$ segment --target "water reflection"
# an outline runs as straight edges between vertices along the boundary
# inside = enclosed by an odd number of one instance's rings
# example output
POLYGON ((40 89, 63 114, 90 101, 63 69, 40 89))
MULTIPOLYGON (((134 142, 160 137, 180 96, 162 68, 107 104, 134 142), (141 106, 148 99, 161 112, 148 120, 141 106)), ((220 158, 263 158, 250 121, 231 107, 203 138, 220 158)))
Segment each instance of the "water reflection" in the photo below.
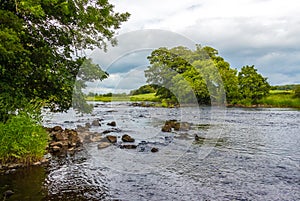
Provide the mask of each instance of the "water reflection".
MULTIPOLYGON (((44 167, 32 167, 28 168, 20 169, 15 172, 8 175, 4 175, 0 176, 0 196, 2 196, 4 192, 8 190, 12 190, 14 193, 11 197, 7 198, 6 199, 6 200, 13 201, 40 201, 45 196, 46 192, 46 190, 43 185, 44 182, 46 177, 46 171, 44 167)), ((4 200, 5 198, 4 197, 0 198, 0 200, 4 200)))

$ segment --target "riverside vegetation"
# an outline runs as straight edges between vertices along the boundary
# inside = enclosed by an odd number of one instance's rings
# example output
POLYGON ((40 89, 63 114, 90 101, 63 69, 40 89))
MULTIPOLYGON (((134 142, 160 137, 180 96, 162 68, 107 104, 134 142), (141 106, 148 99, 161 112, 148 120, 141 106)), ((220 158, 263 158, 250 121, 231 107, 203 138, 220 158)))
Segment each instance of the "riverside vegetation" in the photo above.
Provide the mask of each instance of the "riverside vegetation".
MULTIPOLYGON (((11 162, 19 162, 30 163, 42 157, 48 142, 47 132, 41 127, 40 122, 33 118, 31 111, 24 111, 29 102, 33 105, 40 104, 49 108, 53 111, 67 111, 70 107, 85 112, 91 111, 92 107, 85 102, 82 89, 86 87, 86 81, 101 80, 107 78, 108 73, 101 70, 99 66, 79 53, 83 50, 98 48, 105 50, 107 45, 106 41, 116 46, 114 37, 116 30, 130 17, 129 13, 118 13, 114 11, 114 6, 106 0, 95 0, 78 1, 72 0, 64 1, 45 1, 18 0, 14 1, 0 1, 0 143, 0 163, 11 162)), ((39 113, 43 107, 38 107, 39 113)))
MULTIPOLYGON (((270 90, 267 96, 257 101, 257 104, 253 105, 242 105, 240 104, 235 106, 251 107, 255 106, 266 107, 275 107, 296 108, 300 108, 300 98, 296 96, 295 90, 289 90, 281 89, 279 90, 270 90)), ((141 93, 142 94, 130 95, 133 93, 127 94, 105 94, 101 95, 92 93, 90 93, 86 96, 86 100, 91 101, 97 101, 106 102, 117 101, 146 102, 154 102, 153 106, 162 107, 169 107, 173 105, 165 99, 160 99, 157 95, 156 97, 156 93, 145 93, 145 94, 141 93)), ((299 85, 293 85, 293 88, 297 89, 295 88, 299 85)), ((149 86, 148 84, 144 86, 149 86)), ((276 87, 281 87, 280 85, 276 87)))

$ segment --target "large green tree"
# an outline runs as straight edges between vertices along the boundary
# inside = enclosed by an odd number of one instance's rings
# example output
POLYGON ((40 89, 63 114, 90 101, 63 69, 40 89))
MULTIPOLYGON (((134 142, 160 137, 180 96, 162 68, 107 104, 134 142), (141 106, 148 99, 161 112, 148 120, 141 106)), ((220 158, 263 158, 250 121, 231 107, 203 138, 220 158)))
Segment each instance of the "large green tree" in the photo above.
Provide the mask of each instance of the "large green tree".
POLYGON ((247 105, 252 104, 256 104, 258 100, 268 95, 269 91, 271 87, 267 81, 267 79, 257 72, 257 68, 256 70, 254 66, 255 65, 249 66, 248 65, 243 67, 242 68, 238 75, 239 90, 241 97, 241 101, 242 103, 247 105))
MULTIPOLYGON (((193 102, 195 98, 201 104, 209 104, 218 100, 220 100, 221 88, 222 86, 215 86, 216 82, 219 85, 222 81, 218 71, 218 68, 222 69, 222 73, 228 77, 232 76, 236 76, 236 71, 229 68, 229 64, 222 58, 218 56, 218 51, 210 47, 204 47, 197 45, 194 51, 181 46, 170 49, 164 48, 155 49, 148 58, 151 66, 144 72, 148 83, 155 84, 162 86, 162 90, 158 91, 157 95, 163 98, 175 99, 174 96, 182 103, 193 102), (172 94, 170 97, 170 92, 174 92, 172 94)), ((229 79, 226 83, 230 83, 229 79)))
MULTIPOLYGON (((8 117, 8 115, 21 108, 30 101, 44 101, 53 109, 64 111, 71 107, 72 100, 72 96, 75 80, 81 66, 87 62, 86 58, 81 55, 81 50, 90 49, 97 47, 106 49, 106 42, 117 44, 113 38, 115 34, 115 30, 119 29, 122 22, 126 21, 129 17, 129 13, 117 13, 113 11, 114 6, 106 0, 1 0, 0 5, 0 121, 5 121, 8 117)), ((79 80, 96 79, 96 78, 87 73, 80 73, 84 77, 79 80)), ((104 72, 95 70, 98 79, 102 79, 107 76, 104 72)), ((85 87, 81 83, 79 87, 85 87)), ((91 65, 91 67, 100 67, 91 65)))
POLYGON ((222 57, 218 55, 218 51, 212 47, 196 45, 196 49, 194 51, 182 46, 169 49, 165 48, 161 48, 154 50, 148 58, 150 62, 150 66, 145 71, 145 76, 149 84, 155 84, 162 87, 157 91, 157 95, 164 99, 174 100, 183 103, 193 102, 196 96, 198 103, 203 104, 224 103, 226 97, 228 104, 235 104, 239 103, 246 104, 251 104, 255 103, 260 99, 268 94, 270 87, 266 78, 259 74, 253 66, 244 66, 239 73, 236 69, 231 68, 229 63, 225 61, 222 57))

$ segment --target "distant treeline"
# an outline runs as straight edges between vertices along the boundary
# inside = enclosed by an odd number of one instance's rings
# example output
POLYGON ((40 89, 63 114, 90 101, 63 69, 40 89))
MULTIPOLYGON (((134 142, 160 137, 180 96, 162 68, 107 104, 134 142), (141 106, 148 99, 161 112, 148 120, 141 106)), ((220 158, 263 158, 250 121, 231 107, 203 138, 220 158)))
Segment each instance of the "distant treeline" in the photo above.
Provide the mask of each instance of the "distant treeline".
POLYGON ((289 84, 287 85, 279 85, 271 86, 271 90, 295 90, 297 86, 298 88, 300 85, 300 84, 289 84))

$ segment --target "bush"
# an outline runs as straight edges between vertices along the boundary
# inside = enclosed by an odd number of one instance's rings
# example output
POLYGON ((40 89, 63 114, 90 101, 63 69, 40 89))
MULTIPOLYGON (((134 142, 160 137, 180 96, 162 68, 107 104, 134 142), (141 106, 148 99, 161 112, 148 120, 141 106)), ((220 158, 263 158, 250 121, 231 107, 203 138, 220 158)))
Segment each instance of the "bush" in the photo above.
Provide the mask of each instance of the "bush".
POLYGON ((22 113, 15 116, 12 116, 7 122, 3 123, 0 122, 0 162, 3 163, 13 162, 30 163, 38 160, 42 158, 45 153, 45 149, 48 143, 48 135, 44 128, 37 123, 28 113, 22 113))

